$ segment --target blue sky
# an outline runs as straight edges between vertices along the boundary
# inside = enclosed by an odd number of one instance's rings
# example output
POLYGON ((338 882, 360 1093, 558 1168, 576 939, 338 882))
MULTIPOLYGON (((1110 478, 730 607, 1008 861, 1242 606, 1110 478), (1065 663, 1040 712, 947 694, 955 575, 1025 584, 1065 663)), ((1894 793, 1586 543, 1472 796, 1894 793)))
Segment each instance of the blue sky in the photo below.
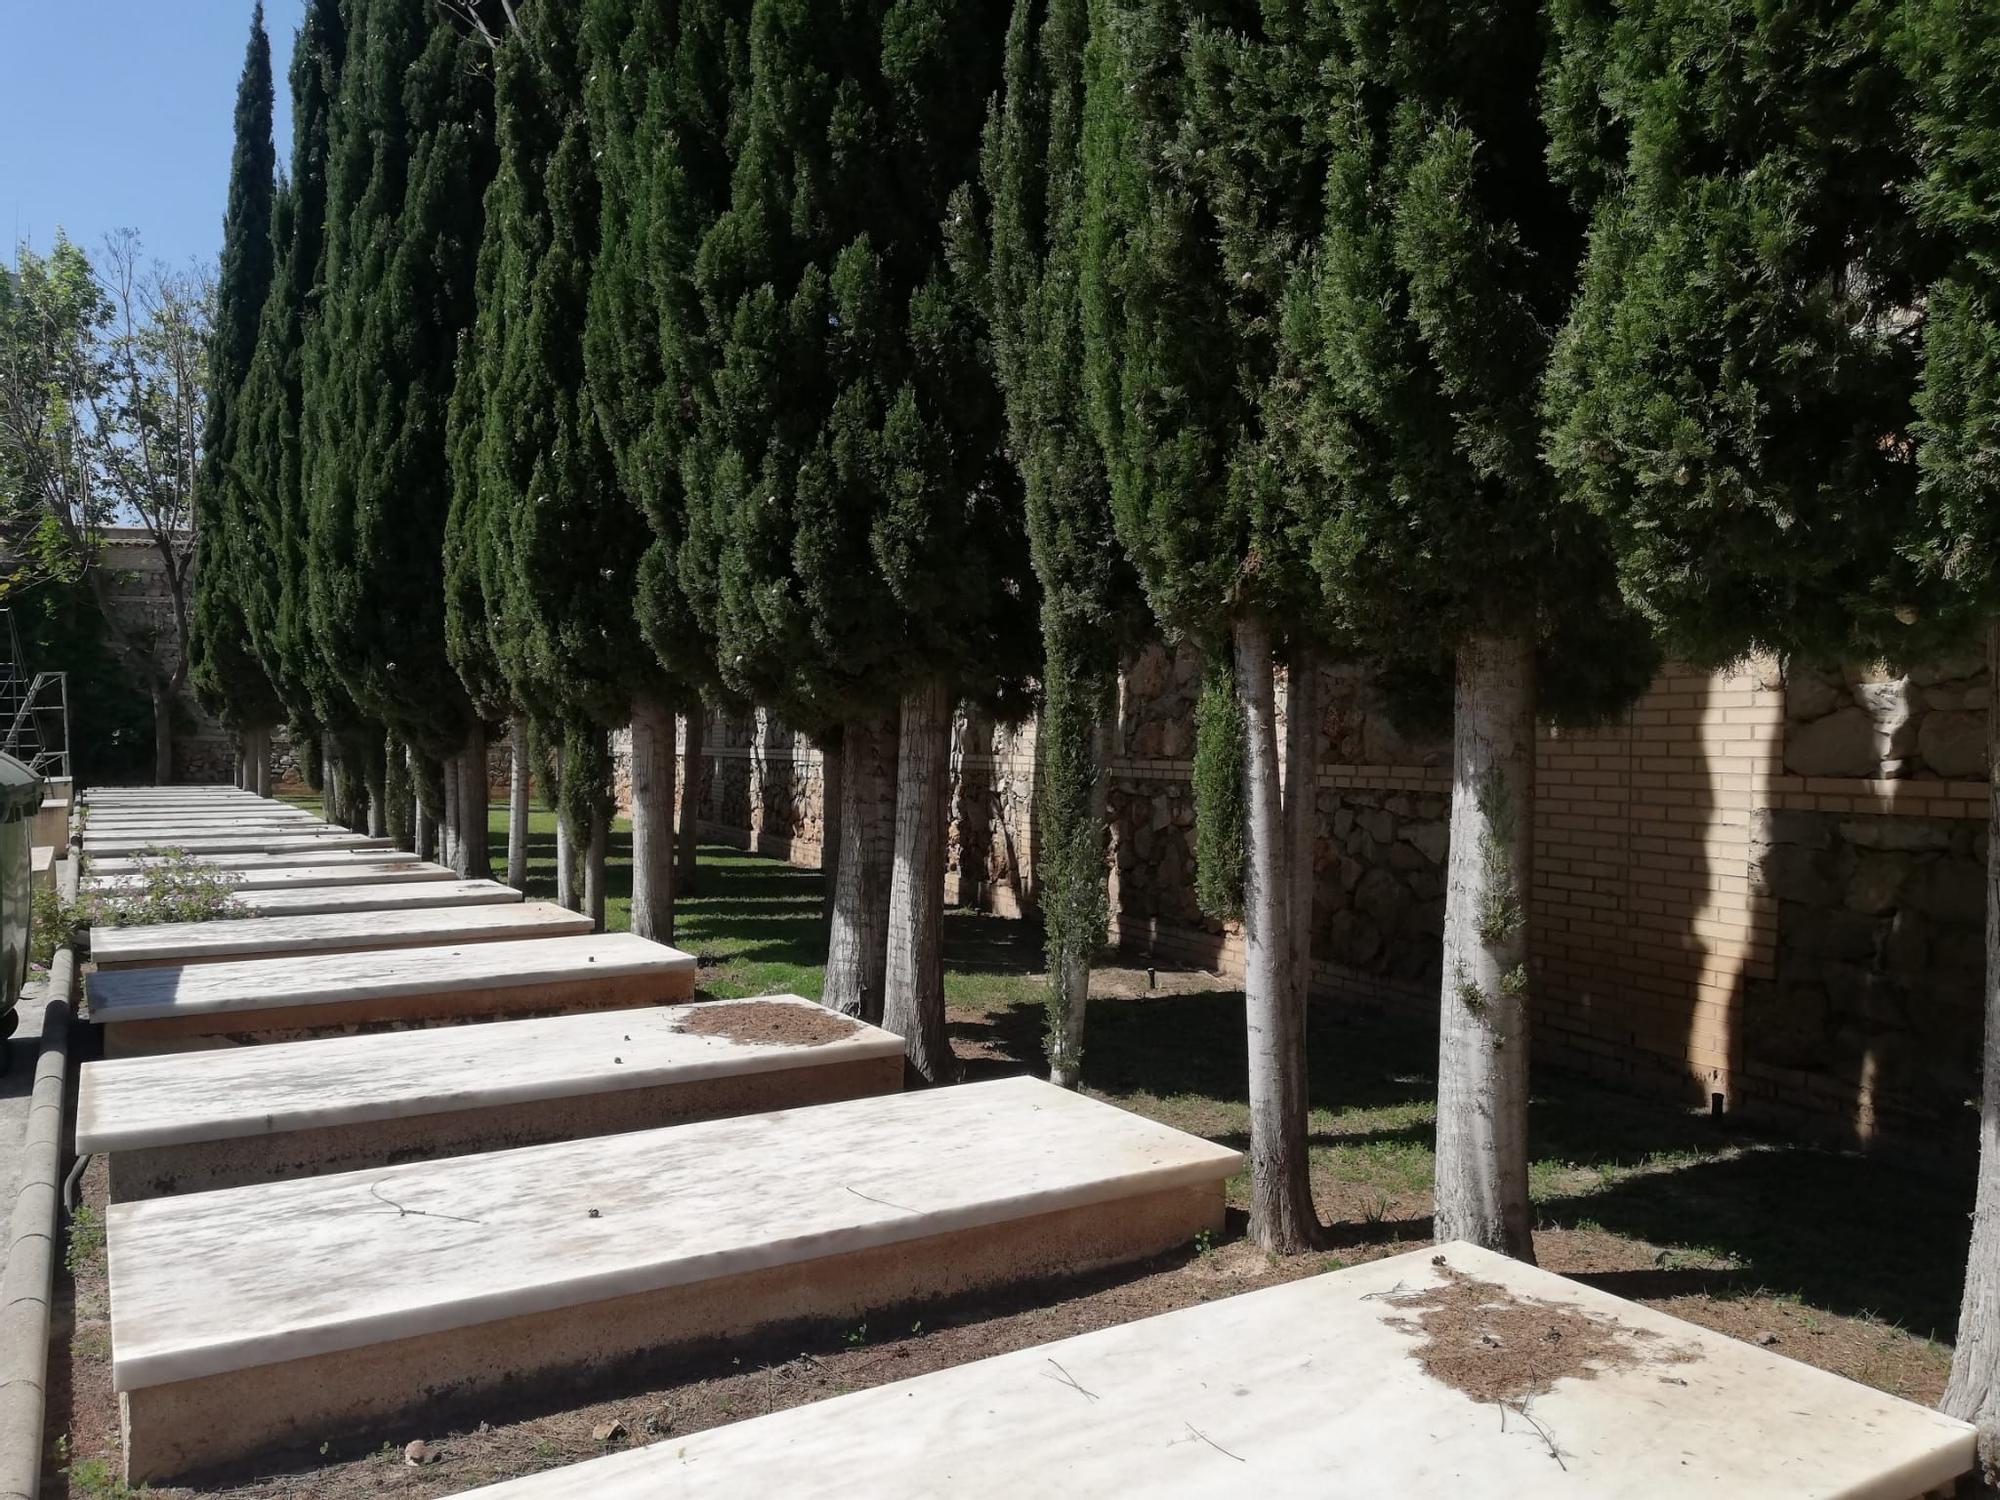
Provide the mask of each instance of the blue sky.
MULTIPOLYGON (((149 256, 177 264, 218 256, 231 146, 234 97, 248 35, 253 0, 0 0, 0 161, 0 259, 12 262, 12 246, 21 238, 45 252, 59 227, 94 255, 109 230, 127 227, 139 230, 149 256)), ((305 0, 266 0, 276 82, 278 156, 281 168, 289 158, 290 125, 285 75, 305 0)))

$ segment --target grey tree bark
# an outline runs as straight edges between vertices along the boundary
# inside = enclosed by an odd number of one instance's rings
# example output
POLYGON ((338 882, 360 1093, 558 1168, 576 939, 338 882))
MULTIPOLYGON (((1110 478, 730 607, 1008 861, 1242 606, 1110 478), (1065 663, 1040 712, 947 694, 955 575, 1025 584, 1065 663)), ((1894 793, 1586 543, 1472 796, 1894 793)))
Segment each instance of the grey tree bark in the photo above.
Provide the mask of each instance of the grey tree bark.
POLYGON ((1526 1131, 1529 1069, 1529 980, 1528 903, 1531 883, 1535 721, 1534 644, 1525 637, 1473 636, 1457 652, 1454 700, 1454 768, 1444 937, 1436 1136, 1435 1235, 1438 1241, 1463 1240, 1531 1262, 1534 1257, 1528 1190, 1526 1131))
POLYGON ((527 856, 531 787, 531 772, 528 722, 524 716, 515 716, 510 725, 511 764, 506 877, 506 883, 516 889, 524 889, 527 877, 527 856))
POLYGON ((840 740, 830 736, 819 748, 822 764, 821 808, 822 820, 819 866, 823 888, 823 905, 822 918, 830 945, 837 880, 842 854, 842 834, 844 807, 843 771, 843 753, 840 740))
POLYGON ((247 746, 247 731, 237 737, 233 785, 239 789, 245 789, 248 783, 248 772, 249 754, 247 746))
POLYGON ((429 808, 418 797, 414 813, 413 830, 414 853, 418 858, 428 861, 434 859, 437 834, 437 825, 429 808))
POLYGON ((953 698, 944 680, 932 677, 903 694, 897 775, 894 853, 889 902, 883 1026, 904 1039, 907 1074, 931 1084, 956 1082, 960 1071, 947 1034, 943 988, 942 930, 953 698))
POLYGON ((464 879, 490 879, 489 802, 487 776, 486 739, 483 727, 476 726, 467 744, 447 769, 447 778, 455 782, 458 825, 453 838, 453 869, 464 879))
MULTIPOLYGON (((1250 1122, 1250 1234, 1257 1244, 1272 1253, 1295 1254, 1314 1247, 1319 1231, 1311 1196, 1308 1156, 1303 995, 1296 982, 1290 840, 1279 774, 1271 634, 1265 622, 1252 617, 1235 626, 1236 677, 1245 724, 1244 774, 1246 851, 1242 923, 1244 938, 1250 1122)), ((1295 799, 1306 790, 1294 782, 1295 799)))
POLYGON ((898 725, 895 718, 848 722, 843 731, 841 838, 823 1002, 829 1008, 878 1025, 883 1019, 888 920, 895 823, 898 725))
POLYGON ((1310 646, 1294 642, 1288 676, 1284 801, 1292 978, 1301 1020, 1299 1051, 1302 1074, 1305 1066, 1304 1013, 1310 999, 1317 830, 1317 776, 1321 706, 1318 652, 1310 646))
MULTIPOLYGON (((1982 1476, 1989 1488, 2000 1489, 2000 700, 1988 707, 1989 830, 1987 855, 1985 1005, 1978 1168, 1973 1224, 1955 1349, 1941 1410, 1979 1428, 1978 1447, 1982 1476)), ((1989 625, 1987 648, 1989 672, 2000 672, 2000 620, 1989 625)))
POLYGON ((258 796, 268 798, 272 793, 271 761, 272 757, 273 736, 271 725, 258 728, 254 746, 255 759, 252 768, 253 788, 258 796))
MULTIPOLYGON (((582 911, 578 851, 569 820, 559 812, 556 818, 555 859, 556 866, 557 904, 572 911, 582 911)), ((557 785, 561 784, 563 757, 559 748, 554 756, 557 785)))
POLYGON ((459 868, 458 835, 461 825, 461 817, 458 806, 460 791, 455 757, 447 757, 442 764, 443 802, 438 830, 439 860, 455 870, 459 868))
POLYGON ((386 765, 382 754, 378 752, 370 755, 365 773, 368 802, 366 827, 368 836, 378 838, 388 836, 389 828, 386 765))
POLYGON ((591 919, 594 931, 604 932, 606 919, 606 880, 610 816, 600 807, 594 807, 591 816, 588 842, 585 854, 583 874, 583 910, 591 919))
POLYGON ((630 711, 632 859, 631 932, 654 941, 671 944, 674 938, 675 868, 675 716, 666 706, 651 698, 634 699, 630 711))
POLYGON ((676 896, 694 895, 697 889, 700 804, 703 783, 704 751, 706 708, 697 701, 684 717, 685 742, 675 849, 675 871, 674 888, 676 896))
POLYGON ((321 787, 322 813, 326 822, 345 826, 345 817, 339 793, 338 754, 334 735, 329 732, 322 738, 321 761, 321 787))
POLYGON ((155 677, 148 682, 153 714, 154 742, 154 775, 156 784, 164 786, 173 783, 173 737, 172 720, 173 694, 163 678, 155 677))

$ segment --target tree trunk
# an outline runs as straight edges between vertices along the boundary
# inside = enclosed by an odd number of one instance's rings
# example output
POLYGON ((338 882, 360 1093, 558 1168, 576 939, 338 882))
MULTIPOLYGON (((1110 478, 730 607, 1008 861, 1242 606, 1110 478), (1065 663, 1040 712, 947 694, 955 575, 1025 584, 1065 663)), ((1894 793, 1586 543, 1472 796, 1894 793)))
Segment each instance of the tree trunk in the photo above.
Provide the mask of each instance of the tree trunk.
POLYGON ((1052 1083, 1069 1089, 1079 1087, 1091 964, 1105 937, 1107 913, 1104 835, 1106 717, 1113 679, 1088 664, 1088 643, 1075 639, 1067 621, 1045 622, 1044 700, 1037 727, 1038 770, 1036 871, 1048 966, 1045 1047, 1052 1083))
POLYGON ((368 836, 374 838, 388 837, 389 830, 386 747, 384 743, 378 743, 371 748, 365 763, 364 774, 366 781, 368 806, 366 827, 368 836))
POLYGON ((1311 646, 1294 641, 1288 678, 1286 756, 1284 807, 1286 831, 1291 974, 1301 1021, 1299 1049, 1303 1074, 1305 1053, 1303 1020, 1311 989, 1317 830, 1317 777, 1320 719, 1318 652, 1311 646))
POLYGON ((822 882, 822 921, 830 947, 837 879, 842 857, 842 832, 844 807, 843 766, 844 758, 841 742, 836 734, 819 746, 822 759, 820 871, 822 882))
POLYGON ((391 737, 386 743, 385 802, 387 817, 387 833, 398 850, 413 849, 415 844, 413 825, 415 800, 410 752, 406 746, 391 737))
POLYGON ((272 784, 271 767, 273 740, 272 726, 266 725, 258 730, 255 743, 256 759, 253 767, 254 791, 260 797, 269 798, 272 794, 272 784))
POLYGON ((511 768, 507 854, 507 884, 517 889, 524 889, 527 877, 527 858, 531 787, 529 729, 526 717, 516 716, 510 724, 511 768))
MULTIPOLYGON (((1955 1351, 1941 1409, 1947 1414, 1977 1425, 1981 1473, 1989 1487, 2000 1488, 2000 699, 1989 702, 1987 732, 1989 799, 1986 911, 1985 1011, 1980 1112, 1980 1144, 1975 1207, 1955 1351)), ((1988 673, 2000 673, 2000 619, 1988 625, 1988 673)))
POLYGON ((237 789, 245 789, 248 783, 248 773, 249 755, 247 747, 247 731, 243 731, 236 739, 236 748, 233 784, 237 789))
POLYGON ((945 681, 934 677, 905 693, 902 704, 888 932, 883 1026, 904 1038, 907 1076, 933 1084, 956 1082, 960 1071, 947 1034, 943 988, 942 927, 953 699, 945 681))
POLYGON ((878 1025, 883 1018, 887 934, 896 801, 897 720, 891 719, 848 722, 843 731, 841 836, 823 1001, 827 1007, 878 1025))
POLYGON ((338 750, 334 734, 328 732, 323 735, 321 746, 321 784, 322 814, 326 822, 344 826, 343 810, 340 805, 340 777, 338 771, 338 750))
POLYGON ((1475 635, 1462 643, 1457 651, 1454 705, 1454 768, 1443 957, 1436 1139, 1435 1236, 1439 1242, 1463 1240, 1531 1262, 1534 1256, 1528 1193, 1526 1134, 1529 1064, 1527 901, 1531 883, 1535 710, 1532 642, 1524 638, 1475 635))
POLYGON ((1266 1251, 1291 1255, 1312 1248, 1319 1234, 1312 1203, 1307 1152, 1307 1107, 1302 996, 1295 982, 1291 884, 1288 874, 1290 848, 1279 779, 1271 635, 1262 620, 1245 619, 1235 626, 1236 679, 1244 716, 1244 778, 1246 854, 1242 920, 1244 941, 1250 1125, 1250 1235, 1266 1251))
POLYGON ((460 791, 456 755, 444 758, 442 769, 443 798, 438 833, 439 861, 456 871, 459 864, 457 841, 462 822, 458 804, 460 791))
POLYGON ((674 939, 675 865, 675 719, 673 713, 656 699, 642 698, 633 701, 630 711, 632 870, 630 929, 636 935, 670 945, 674 939))
POLYGON ((557 904, 572 911, 581 911, 576 842, 570 819, 560 810, 564 799, 560 790, 564 769, 562 752, 558 749, 555 759, 555 774, 558 779, 555 855, 557 892, 557 904))
POLYGON ((606 927, 606 884, 609 831, 611 818, 599 802, 594 801, 590 821, 590 828, 583 873, 583 910, 591 918, 594 932, 604 932, 606 927))
POLYGON ((466 746, 456 759, 457 770, 459 830, 453 846, 457 857, 452 867, 465 879, 488 879, 491 875, 487 762, 487 743, 483 726, 476 725, 466 746))
POLYGON ((173 783, 173 733, 172 696, 163 680, 156 678, 149 683, 154 725, 154 760, 153 771, 156 784, 163 786, 173 783))
POLYGON ((697 891, 699 826, 704 775, 705 706, 697 701, 685 716, 685 740, 676 849, 675 891, 678 896, 691 896, 697 891))
POLYGON ((430 809, 419 797, 415 802, 413 832, 413 852, 419 859, 430 861, 434 859, 437 834, 437 823, 430 809))

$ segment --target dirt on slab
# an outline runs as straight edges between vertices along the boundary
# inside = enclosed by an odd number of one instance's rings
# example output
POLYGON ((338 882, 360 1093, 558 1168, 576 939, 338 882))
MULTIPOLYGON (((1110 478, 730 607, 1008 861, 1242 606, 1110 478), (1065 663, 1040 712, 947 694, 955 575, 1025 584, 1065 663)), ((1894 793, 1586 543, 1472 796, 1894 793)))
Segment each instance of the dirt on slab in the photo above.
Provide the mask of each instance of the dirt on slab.
POLYGON ((1606 1371, 1685 1363, 1699 1357, 1693 1348, 1665 1343, 1656 1331, 1629 1326, 1573 1304, 1542 1301, 1451 1267, 1439 1256, 1434 1261, 1445 1280, 1435 1288, 1391 1293, 1384 1300, 1404 1315, 1387 1319, 1388 1326, 1421 1339, 1413 1354, 1428 1375, 1479 1402, 1521 1408, 1565 1379, 1589 1380, 1606 1371))
POLYGON ((704 1003, 692 1010, 676 1029, 685 1033, 714 1036, 751 1044, 814 1046, 847 1039, 859 1029, 857 1021, 821 1007, 786 1003, 716 1001, 704 1003))

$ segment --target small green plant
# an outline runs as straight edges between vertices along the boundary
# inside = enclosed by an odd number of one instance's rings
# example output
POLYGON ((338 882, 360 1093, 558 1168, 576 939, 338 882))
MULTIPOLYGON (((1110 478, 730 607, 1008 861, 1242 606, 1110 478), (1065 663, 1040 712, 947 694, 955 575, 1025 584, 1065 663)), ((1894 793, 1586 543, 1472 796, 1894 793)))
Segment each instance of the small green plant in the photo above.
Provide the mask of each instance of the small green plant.
POLYGON ((868 1325, 864 1322, 845 1334, 845 1342, 852 1347, 860 1347, 866 1345, 868 1338, 868 1325))
POLYGON ((1371 1202, 1363 1206, 1364 1221, 1370 1225, 1380 1225, 1385 1221, 1392 1206, 1392 1200, 1389 1194, 1377 1191, 1371 1202))
POLYGON ((1196 1255, 1200 1257, 1206 1257, 1213 1253, 1215 1247, 1213 1230, 1203 1227, 1196 1232, 1193 1243, 1196 1255))
POLYGON ((921 1320, 913 1322, 910 1332, 912 1336, 921 1336, 923 1332, 923 1324, 921 1320))
POLYGON ((88 1205, 79 1205, 71 1221, 65 1258, 66 1267, 74 1277, 102 1251, 105 1241, 105 1230, 101 1213, 88 1205))
POLYGON ((92 1458, 75 1463, 67 1469, 70 1495, 77 1500, 121 1500, 140 1491, 131 1490, 105 1459, 92 1458))
POLYGON ((65 902, 57 891, 38 888, 32 896, 30 948, 31 963, 38 968, 49 966, 57 950, 72 943, 78 932, 89 921, 84 902, 65 902))
POLYGON ((552 1438, 542 1436, 535 1439, 531 1447, 531 1452, 536 1459, 547 1460, 556 1458, 559 1454, 559 1448, 552 1438))
POLYGON ((211 862, 201 861, 181 849, 156 847, 134 857, 133 877, 112 888, 94 890, 80 900, 86 925, 116 926, 211 920, 250 915, 234 893, 241 877, 211 862))

